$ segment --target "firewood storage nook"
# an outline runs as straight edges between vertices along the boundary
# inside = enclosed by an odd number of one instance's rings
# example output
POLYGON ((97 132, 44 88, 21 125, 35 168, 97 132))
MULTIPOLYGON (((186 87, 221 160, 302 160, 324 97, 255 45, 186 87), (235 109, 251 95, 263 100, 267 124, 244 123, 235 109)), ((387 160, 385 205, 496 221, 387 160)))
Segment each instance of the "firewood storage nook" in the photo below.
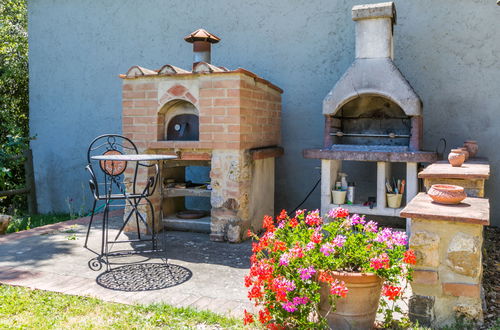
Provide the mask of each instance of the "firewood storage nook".
POLYGON ((406 200, 410 201, 418 192, 417 177, 417 163, 422 162, 432 162, 436 160, 436 153, 421 151, 422 135, 422 101, 395 65, 393 61, 393 29, 396 22, 396 11, 393 2, 355 6, 352 10, 352 17, 356 24, 356 57, 354 62, 323 101, 323 114, 325 118, 325 127, 323 149, 304 149, 304 158, 321 159, 321 209, 323 213, 336 206, 332 204, 332 189, 342 166, 342 161, 377 162, 376 207, 363 206, 363 201, 341 206, 355 213, 388 216, 399 216, 401 208, 387 208, 385 183, 391 172, 391 164, 395 162, 406 163, 406 200))
POLYGON ((160 200, 159 188, 153 201, 157 210, 162 206, 164 225, 170 229, 210 232, 210 240, 237 242, 244 238, 247 229, 260 230, 264 214, 274 214, 274 192, 275 158, 283 153, 280 143, 281 99, 282 89, 244 69, 230 70, 210 64, 211 44, 219 42, 219 38, 200 28, 184 39, 193 44, 194 52, 193 68, 190 72, 168 64, 157 70, 151 70, 136 66, 130 68, 123 77, 123 134, 138 144, 140 152, 151 153, 173 154, 178 156, 177 160, 166 162, 162 170, 162 177, 166 180, 162 184, 164 199, 160 200), (189 166, 210 166, 210 189, 196 189, 167 185, 167 180, 181 182, 186 180, 185 169, 189 166), (204 218, 187 220, 178 218, 178 212, 185 210, 185 198, 191 196, 210 198, 211 209, 204 218))

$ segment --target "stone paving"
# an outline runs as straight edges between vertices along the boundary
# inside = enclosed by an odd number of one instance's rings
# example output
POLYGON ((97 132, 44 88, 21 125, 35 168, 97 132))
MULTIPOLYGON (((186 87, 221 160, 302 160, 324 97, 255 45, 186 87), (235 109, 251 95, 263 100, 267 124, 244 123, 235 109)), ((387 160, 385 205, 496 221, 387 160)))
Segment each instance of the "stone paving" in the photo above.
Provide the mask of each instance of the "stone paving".
MULTIPOLYGON (((27 287, 76 295, 91 296, 107 301, 130 304, 141 303, 165 303, 178 307, 190 306, 200 310, 208 310, 218 313, 238 317, 242 316, 244 308, 252 312, 253 306, 246 297, 246 289, 243 284, 243 277, 248 273, 251 248, 249 241, 240 244, 218 243, 210 241, 207 234, 184 232, 166 232, 165 241, 167 249, 168 267, 162 257, 166 254, 147 257, 143 255, 113 258, 111 270, 107 272, 105 265, 101 271, 92 271, 88 266, 88 261, 96 255, 83 247, 86 229, 89 219, 87 217, 7 235, 0 237, 0 283, 27 287)), ((100 246, 100 216, 92 228, 88 247, 95 250, 100 246)), ((110 237, 117 232, 117 226, 122 218, 122 211, 112 211, 110 237)))

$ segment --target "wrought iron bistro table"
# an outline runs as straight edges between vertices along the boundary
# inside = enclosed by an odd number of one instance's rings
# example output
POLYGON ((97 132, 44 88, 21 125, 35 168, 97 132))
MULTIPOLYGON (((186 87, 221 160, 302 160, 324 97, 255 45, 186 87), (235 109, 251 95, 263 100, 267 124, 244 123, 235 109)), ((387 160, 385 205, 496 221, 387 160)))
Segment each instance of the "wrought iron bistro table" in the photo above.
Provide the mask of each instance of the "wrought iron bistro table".
MULTIPOLYGON (((147 228, 149 227, 146 221, 138 211, 138 207, 142 199, 146 199, 151 207, 151 210, 154 215, 154 208, 145 195, 127 195, 125 191, 122 191, 123 197, 126 201, 126 205, 131 207, 130 211, 114 240, 108 240, 109 218, 109 207, 112 200, 112 187, 106 191, 105 210, 103 216, 103 236, 101 249, 101 253, 89 261, 89 267, 93 270, 97 271, 101 269, 103 262, 109 271, 109 256, 118 256, 156 252, 163 252, 162 248, 158 247, 155 227, 153 222, 151 230, 151 239, 141 238, 139 231, 137 239, 123 240, 117 240, 134 212, 140 218, 147 228), (152 250, 137 250, 110 252, 109 248, 109 244, 122 243, 147 242, 152 242, 152 250)), ((118 177, 124 172, 127 162, 157 162, 156 173, 157 181, 154 186, 159 183, 160 195, 160 200, 163 200, 162 177, 161 165, 163 161, 175 159, 178 157, 173 155, 151 154, 114 154, 108 153, 108 154, 92 156, 91 159, 101 162, 101 167, 109 175, 112 182, 119 186, 118 177), (111 170, 107 171, 106 167, 111 167, 111 170), (112 173, 118 173, 116 176, 112 173), (121 166, 124 168, 117 169, 121 166)), ((160 217, 159 222, 162 218, 162 209, 160 205, 160 217)))

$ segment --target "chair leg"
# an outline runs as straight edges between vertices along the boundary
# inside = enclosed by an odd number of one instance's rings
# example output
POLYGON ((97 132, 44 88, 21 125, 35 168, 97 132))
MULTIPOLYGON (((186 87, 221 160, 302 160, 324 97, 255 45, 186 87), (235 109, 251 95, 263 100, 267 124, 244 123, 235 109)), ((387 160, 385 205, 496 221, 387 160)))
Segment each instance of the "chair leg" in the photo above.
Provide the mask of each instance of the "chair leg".
POLYGON ((152 226, 151 230, 152 240, 152 249, 155 250, 156 246, 156 242, 155 223, 155 219, 154 208, 151 201, 150 202, 149 198, 145 197, 145 199, 147 202, 150 208, 151 214, 151 220, 152 226))
POLYGON ((106 224, 107 219, 108 203, 106 202, 105 208, 103 213, 102 226, 102 239, 101 252, 101 256, 104 255, 105 245, 107 246, 107 237, 105 237, 107 229, 106 224))
POLYGON ((141 237, 140 228, 138 212, 139 212, 136 208, 135 210, 135 214, 137 230, 138 238, 140 241, 141 237))
POLYGON ((93 220, 94 215, 95 211, 95 209, 97 201, 94 199, 93 207, 92 208, 92 212, 90 220, 88 227, 85 241, 84 246, 86 249, 87 247, 87 245, 90 231, 93 220))

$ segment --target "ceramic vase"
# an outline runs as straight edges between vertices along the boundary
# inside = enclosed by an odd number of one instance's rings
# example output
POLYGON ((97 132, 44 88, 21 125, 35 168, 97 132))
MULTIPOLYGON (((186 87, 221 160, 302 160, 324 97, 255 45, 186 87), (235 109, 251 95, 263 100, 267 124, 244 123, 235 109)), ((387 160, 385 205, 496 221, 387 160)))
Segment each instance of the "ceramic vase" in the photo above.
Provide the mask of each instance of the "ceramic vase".
POLYGON ((321 282, 320 315, 325 316, 331 329, 373 329, 380 298, 383 280, 375 274, 367 273, 330 272, 332 276, 340 281, 344 281, 349 291, 346 297, 337 299, 335 305, 335 309, 330 311, 330 305, 328 300, 329 290, 328 284, 321 282))
POLYGON ((466 193, 463 187, 454 185, 440 184, 436 184, 431 186, 431 187, 427 193, 435 202, 442 204, 457 204, 467 197, 466 193))
POLYGON ((454 167, 459 167, 464 163, 465 159, 465 155, 461 149, 452 149, 448 156, 449 163, 454 167))
POLYGON ((464 142, 464 147, 466 147, 468 151, 471 158, 475 157, 476 156, 478 151, 478 147, 477 142, 472 140, 469 140, 464 142))

